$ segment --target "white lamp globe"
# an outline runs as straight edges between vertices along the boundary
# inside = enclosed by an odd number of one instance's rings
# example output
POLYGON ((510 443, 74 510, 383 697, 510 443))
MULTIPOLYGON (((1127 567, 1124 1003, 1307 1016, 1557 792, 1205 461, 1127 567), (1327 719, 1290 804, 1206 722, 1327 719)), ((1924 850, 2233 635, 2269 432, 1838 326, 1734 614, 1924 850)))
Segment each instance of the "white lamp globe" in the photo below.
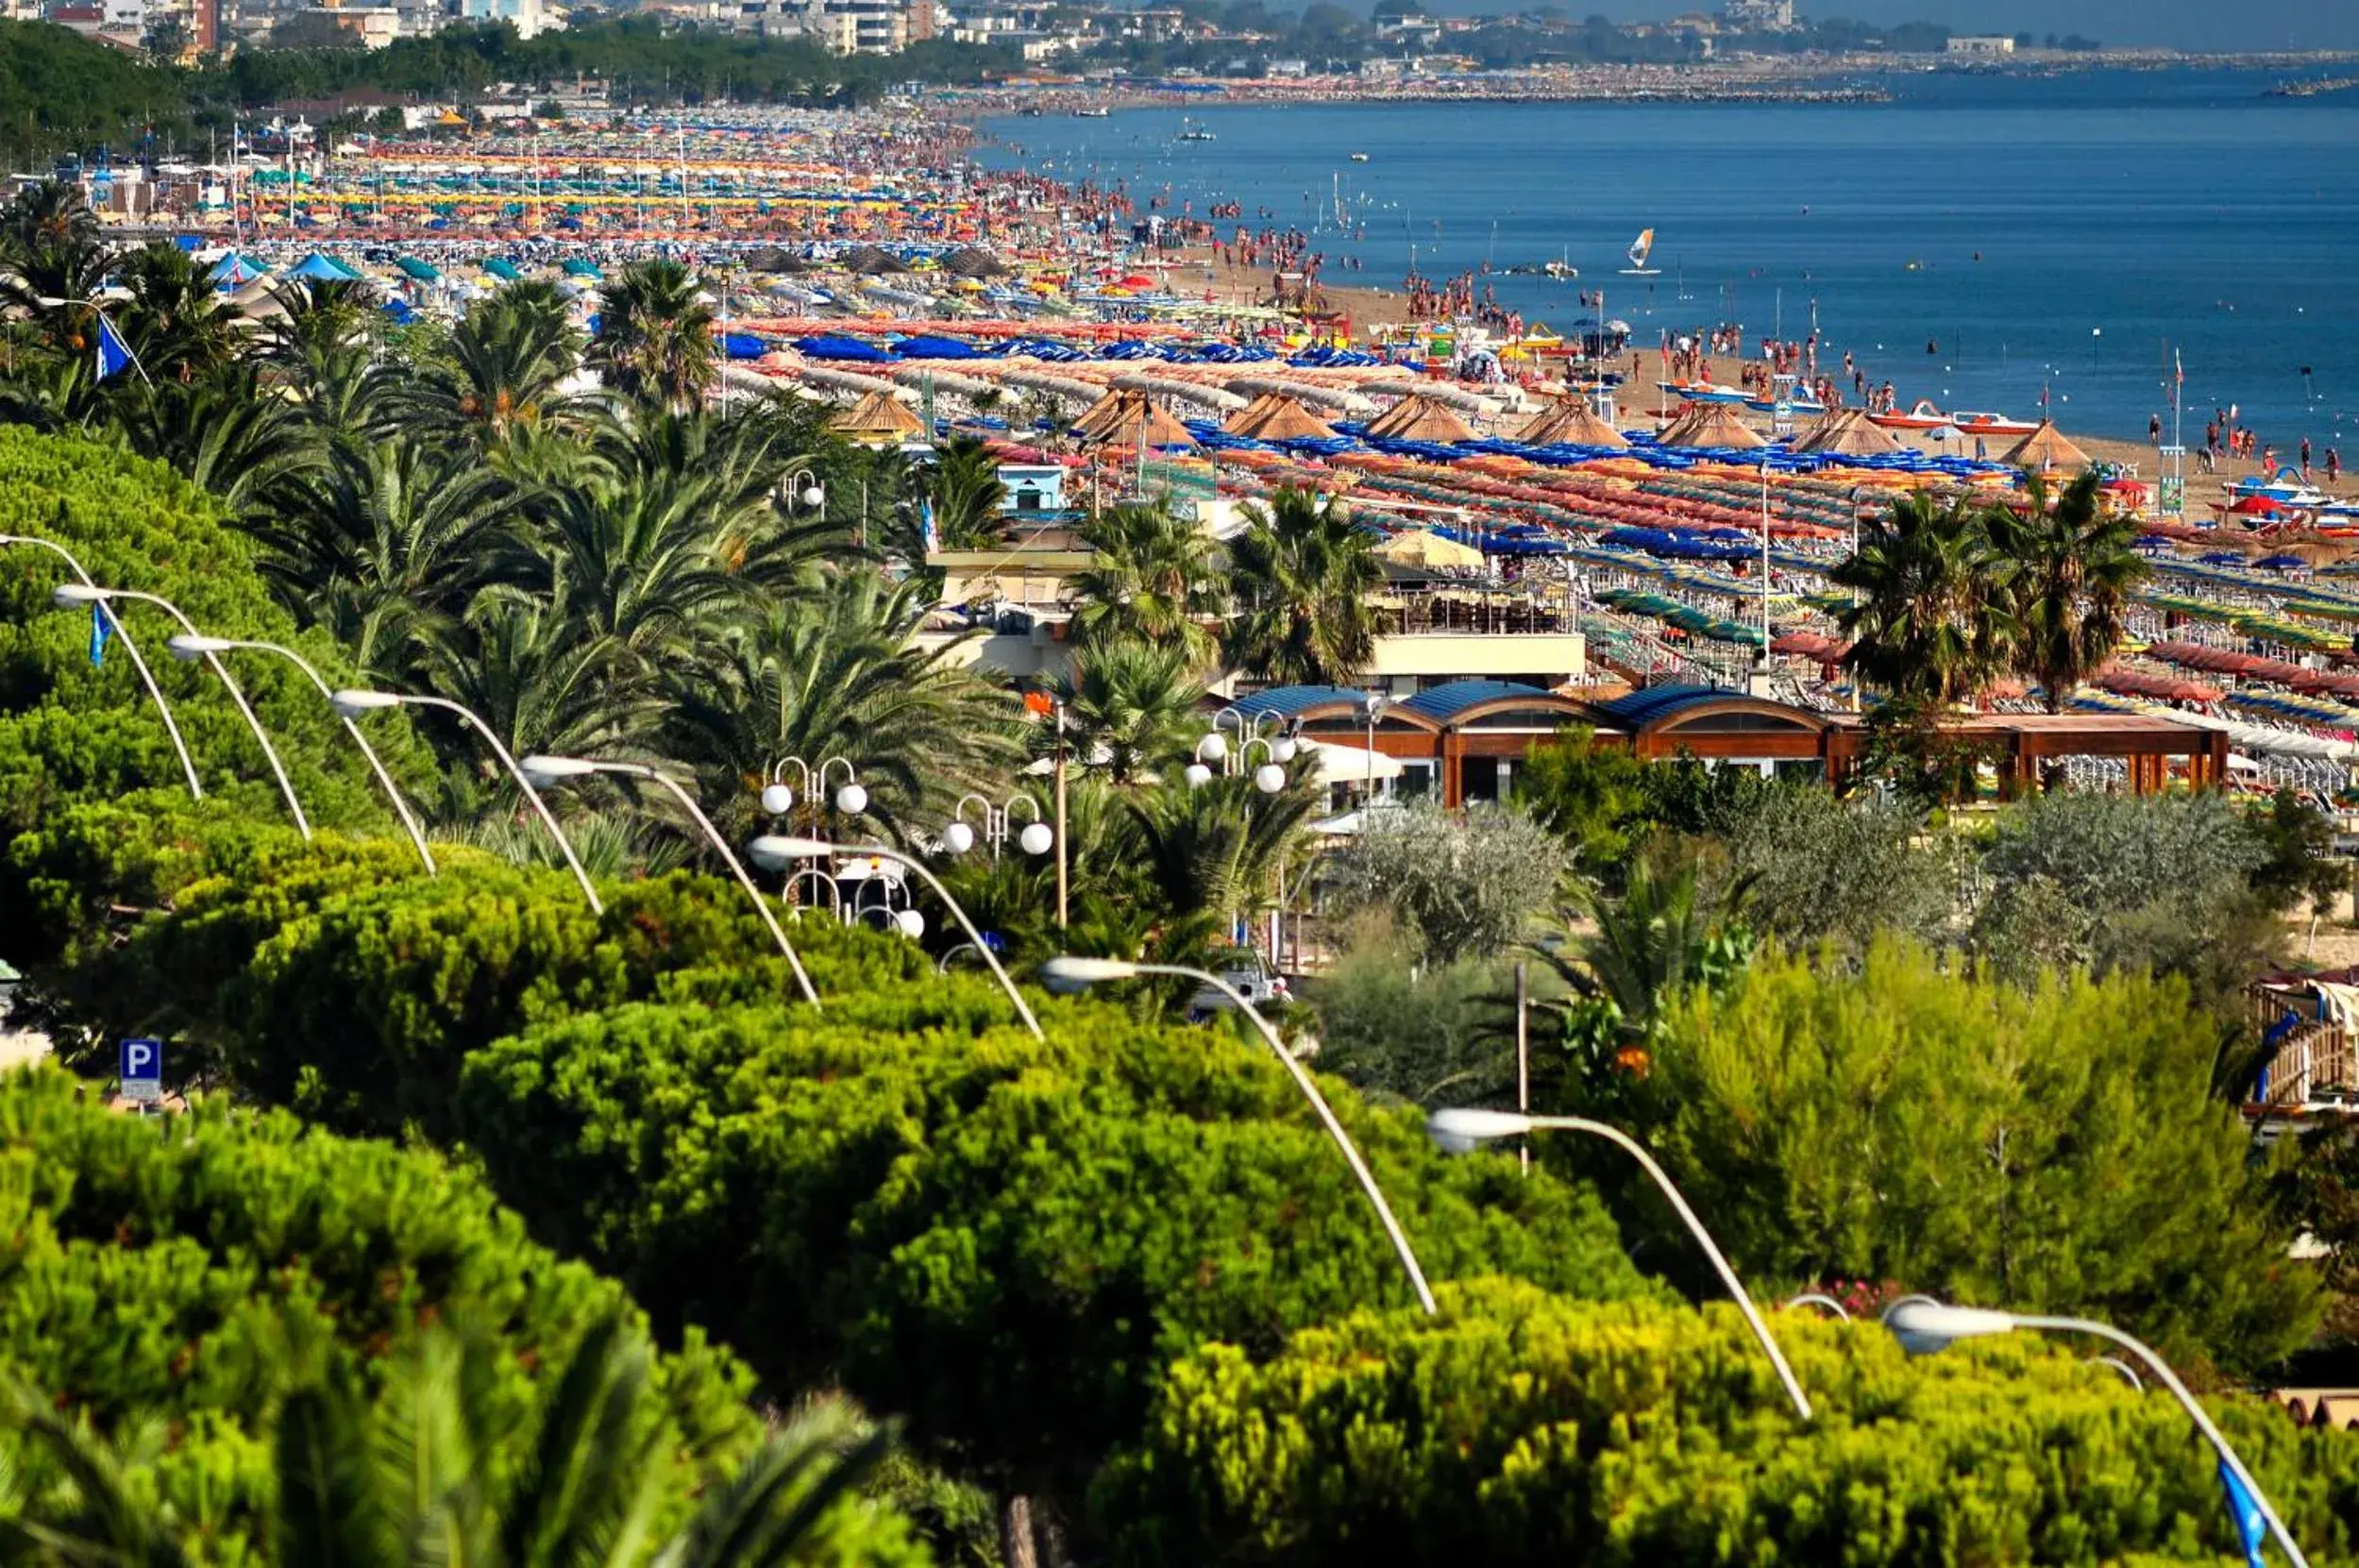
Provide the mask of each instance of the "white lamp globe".
POLYGON ((1199 760, 1210 763, 1222 762, 1227 755, 1228 748, 1226 737, 1217 732, 1203 736, 1195 750, 1195 754, 1199 760))
POLYGON ((1053 830, 1045 823, 1036 821, 1025 826, 1019 836, 1019 847, 1028 854, 1038 856, 1046 853, 1053 847, 1054 837, 1053 830))
POLYGON ((790 811, 795 801, 794 792, 784 784, 771 784, 761 791, 760 799, 764 812, 773 816, 783 816, 790 811))
POLYGON ((975 840, 974 829, 964 821, 954 821, 944 829, 942 841, 946 849, 952 854, 964 854, 973 848, 975 840))
POLYGON ((837 810, 847 815, 858 815, 864 812, 868 802, 868 792, 857 783, 848 783, 837 791, 834 801, 837 810))
POLYGON ((1190 788, 1201 787, 1208 784, 1213 777, 1212 770, 1202 763, 1192 763, 1184 769, 1183 779, 1190 788))
POLYGON ((1268 763, 1256 769, 1254 778, 1256 787, 1265 794, 1274 794, 1283 789, 1287 782, 1286 769, 1274 763, 1268 763))
POLYGON ((1270 752, 1272 759, 1280 764, 1291 763, 1299 753, 1298 744, 1292 737, 1280 737, 1271 744, 1270 752))
POLYGON ((913 940, 922 936, 926 928, 926 922, 922 914, 915 909, 902 909, 892 914, 893 923, 901 935, 913 940))
POLYGON ((824 501, 824 491, 815 485, 804 490, 801 494, 801 498, 804 505, 814 509, 820 507, 824 501))

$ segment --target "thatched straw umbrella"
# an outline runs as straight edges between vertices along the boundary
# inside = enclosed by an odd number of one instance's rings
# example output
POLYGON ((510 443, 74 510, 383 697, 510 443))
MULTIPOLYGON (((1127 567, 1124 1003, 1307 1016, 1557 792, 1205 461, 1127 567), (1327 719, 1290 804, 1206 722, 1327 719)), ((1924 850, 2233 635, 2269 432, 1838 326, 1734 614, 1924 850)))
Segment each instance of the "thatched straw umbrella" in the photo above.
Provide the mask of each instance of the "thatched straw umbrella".
POLYGON ((2087 467, 2091 462, 2090 456, 2062 433, 2051 419, 2044 418, 2038 427, 2007 453, 2003 461, 2011 466, 2042 472, 2060 467, 2076 471, 2087 467))
POLYGON ((888 391, 869 392, 851 407, 831 416, 826 423, 830 430, 857 441, 894 441, 924 431, 921 420, 888 391))
POLYGON ((1700 405, 1673 423, 1659 438, 1663 446, 1758 449, 1768 444, 1727 405, 1700 405))
POLYGON ((1616 448, 1626 448, 1628 441, 1592 411, 1585 402, 1575 397, 1564 397, 1550 404, 1516 433, 1515 440, 1530 445, 1571 445, 1616 448))
POLYGON ((1373 437, 1446 443, 1476 440, 1475 431, 1455 413, 1423 393, 1413 393, 1368 425, 1366 433, 1373 437))

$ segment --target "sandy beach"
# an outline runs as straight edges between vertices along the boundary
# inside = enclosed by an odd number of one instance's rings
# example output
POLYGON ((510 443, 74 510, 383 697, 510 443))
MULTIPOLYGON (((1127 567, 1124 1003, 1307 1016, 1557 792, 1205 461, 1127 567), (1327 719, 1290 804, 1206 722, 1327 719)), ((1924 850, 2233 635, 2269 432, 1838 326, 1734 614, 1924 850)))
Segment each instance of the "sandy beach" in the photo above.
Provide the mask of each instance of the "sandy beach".
MULTIPOLYGON (((1272 280, 1268 270, 1223 264, 1201 244, 1181 252, 1171 274, 1173 288, 1185 295, 1209 296, 1214 303, 1268 304, 1272 280)), ((2206 520, 2222 486, 2240 479, 2272 474, 2280 466, 2299 466, 2300 431, 2282 441, 2274 463, 2221 457, 2213 472, 2200 471, 2193 454, 2203 435, 2192 411, 2185 435, 2191 451, 2186 469, 2189 520, 2206 520)), ((1369 281, 1341 284, 1323 280, 1320 289, 1327 307, 1347 316, 1355 340, 1365 341, 1382 329, 1405 326, 1411 321, 1406 293, 1369 281)), ((2155 446, 2147 441, 2093 435, 2070 429, 2068 420, 2059 420, 2070 439, 2096 459, 2147 481, 2163 475, 2165 462, 2155 446)), ((2332 495, 2359 494, 2350 464, 2359 461, 2359 452, 2343 453, 2345 466, 2336 484, 2328 484, 2324 469, 2324 445, 2314 445, 2312 482, 2332 495)), ((1735 356, 1707 356, 1713 381, 1737 385, 1750 362, 1735 356)), ((1646 374, 1649 396, 1624 400, 1624 415, 1666 417, 1653 395, 1651 368, 1646 374)), ((1927 394, 1895 375, 1898 402, 1904 409, 1927 394)), ((1567 309, 1578 315, 1577 288, 1568 284, 1567 309)), ((1839 362, 1844 345, 1828 344, 1828 353, 1839 362)), ((2035 411, 2008 410, 2019 417, 2033 418, 2035 411)), ((1641 351, 1651 362, 1656 351, 1647 345, 1641 351)))

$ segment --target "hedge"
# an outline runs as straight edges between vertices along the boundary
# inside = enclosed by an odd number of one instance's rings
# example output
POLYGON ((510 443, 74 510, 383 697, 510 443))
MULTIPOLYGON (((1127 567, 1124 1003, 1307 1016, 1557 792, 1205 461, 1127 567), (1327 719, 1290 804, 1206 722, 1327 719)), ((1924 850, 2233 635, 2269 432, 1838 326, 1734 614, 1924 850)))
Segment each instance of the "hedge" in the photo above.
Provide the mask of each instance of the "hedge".
MULTIPOLYGON (((591 1324, 629 1305, 619 1287, 535 1245, 480 1182, 433 1155, 309 1131, 285 1113, 234 1112, 214 1102, 161 1120, 110 1113, 63 1072, 42 1068, 0 1078, 0 1361, 110 1437, 126 1437, 160 1417, 177 1434, 153 1463, 151 1485, 234 1559, 244 1528, 269 1498, 267 1428, 281 1396, 302 1376, 333 1375, 374 1387, 392 1358, 438 1324, 461 1326, 497 1347, 501 1374, 490 1393, 503 1418, 520 1418, 534 1403, 542 1366, 562 1361, 591 1324)), ((652 1418, 694 1481, 741 1458, 757 1435, 744 1366, 691 1331, 657 1365, 652 1418)))
MULTIPOLYGON (((1275 1357, 1210 1343, 1171 1369, 1140 1443, 1107 1465, 1092 1507, 1124 1563, 1308 1565, 1376 1559, 1391 1563, 1587 1564, 1593 1568, 1672 1568, 1676 1565, 2113 1563, 2138 1553, 2155 1561, 2218 1561, 2238 1553, 2214 1462, 2182 1409, 2159 1390, 2141 1395, 2076 1348, 2026 1336, 1981 1341, 1911 1361, 1879 1325, 1777 1312, 1772 1323, 1817 1411, 1801 1425, 1732 1307, 1686 1311, 1646 1302, 1586 1303, 1498 1280, 1444 1288, 1441 1317, 1367 1310, 1301 1333, 1275 1357)), ((2256 1400, 2215 1400, 2214 1411, 2317 1562, 2349 1559, 2359 1516, 2359 1438, 2300 1427, 2256 1400)))
MULTIPOLYGON (((1334 1148, 1267 1052, 1226 1035, 1144 1028, 1109 1004, 1062 1003, 1044 1010, 1045 1044, 1019 1030, 988 983, 963 977, 919 990, 848 999, 822 1017, 784 1006, 632 1006, 546 1024, 469 1058, 456 1113, 467 1148, 543 1236, 628 1280, 659 1319, 700 1323, 784 1385, 836 1371, 866 1403, 904 1415, 926 1449, 1006 1485, 1076 1494, 1106 1449, 1135 1430, 1162 1365, 1211 1336, 1274 1349, 1290 1330, 1362 1303, 1409 1299, 1398 1261, 1334 1148)), ((1652 1293, 1587 1192, 1437 1155, 1411 1115, 1373 1111, 1337 1085, 1329 1090, 1434 1276, 1510 1269, 1566 1291, 1616 1297, 1652 1293)))

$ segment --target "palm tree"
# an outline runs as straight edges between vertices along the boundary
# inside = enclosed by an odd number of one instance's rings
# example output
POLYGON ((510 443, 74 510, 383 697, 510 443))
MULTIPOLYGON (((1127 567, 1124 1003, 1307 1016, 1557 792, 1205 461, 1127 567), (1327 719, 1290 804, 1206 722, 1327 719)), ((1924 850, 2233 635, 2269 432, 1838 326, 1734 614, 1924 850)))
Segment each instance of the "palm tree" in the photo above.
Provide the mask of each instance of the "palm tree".
POLYGON ((114 323, 150 382, 193 381, 224 365, 239 348, 239 330, 232 313, 223 307, 207 269, 178 246, 160 242, 134 250, 121 261, 119 279, 133 296, 114 313, 114 323))
POLYGON ((1276 875, 1281 860, 1299 857, 1298 834, 1318 804, 1318 792, 1298 784, 1274 795, 1262 794, 1249 777, 1219 777, 1199 787, 1173 780, 1123 801, 1138 835, 1141 862, 1167 909, 1181 915, 1210 910, 1223 914, 1250 913, 1268 906, 1277 896, 1276 875))
POLYGON ((999 524, 1005 489, 998 475, 998 462, 986 442, 970 436, 956 436, 939 447, 926 492, 932 501, 938 548, 961 549, 984 547, 999 524))
POLYGON ((43 300, 86 300, 101 281, 106 260, 98 221, 75 182, 48 178, 25 187, 0 209, 0 312, 47 317, 55 309, 43 300))
MULTIPOLYGON (((581 1568, 765 1568, 844 1560, 856 1553, 872 1508, 856 1492, 885 1456, 891 1438, 838 1403, 813 1403, 785 1422, 738 1469, 704 1489, 699 1508, 667 1541, 652 1538, 658 1514, 685 1480, 653 1413, 663 1398, 645 1339, 614 1317, 594 1324, 528 1416, 504 1417, 495 1351, 446 1329, 430 1331, 395 1366, 385 1393, 373 1399, 349 1376, 312 1377, 286 1396, 271 1453, 278 1483, 259 1532, 277 1562, 385 1568, 466 1563, 499 1568, 569 1562, 581 1568)), ((16 1559, 126 1568, 177 1568, 196 1560, 199 1530, 130 1479, 144 1452, 125 1453, 79 1429, 37 1391, 14 1386, 0 1417, 38 1443, 76 1483, 67 1494, 34 1498, 0 1528, 0 1552, 16 1559)))
POLYGON ((1067 737, 1084 767, 1100 771, 1116 784, 1133 783, 1141 773, 1185 758, 1205 725, 1198 712, 1206 686, 1190 673, 1190 661, 1181 649, 1134 641, 1102 641, 1074 655, 1072 674, 1058 683, 1057 694, 1066 710, 1067 737))
POLYGON ((1857 600, 1836 617, 1852 643, 1845 666, 1892 694, 1945 707, 1978 690, 2001 664, 2014 629, 1997 589, 1988 534, 1981 513, 1969 505, 1919 494, 1897 499, 1883 517, 1864 525, 1857 550, 1828 572, 1830 582, 1856 591, 1857 600))
POLYGON ((1216 655, 1218 640, 1212 623, 1227 609, 1228 596, 1218 570, 1216 545, 1190 521, 1175 516, 1166 504, 1116 505, 1089 519, 1080 537, 1094 552, 1089 566, 1072 577, 1072 627, 1078 645, 1085 649, 1103 643, 1135 640, 1179 649, 1191 667, 1205 668, 1216 655))
POLYGON ((547 283, 518 283, 475 304, 451 332, 445 355, 404 381, 400 401, 404 422, 412 429, 440 429, 463 436, 485 452, 496 452, 542 430, 574 432, 585 422, 591 404, 564 391, 564 384, 581 366, 583 342, 571 325, 563 297, 547 283))
POLYGON ((279 310, 263 329, 262 353, 269 360, 295 370, 304 370, 327 355, 362 346, 374 315, 369 300, 369 285, 359 281, 332 279, 288 279, 272 283, 269 295, 279 310))
POLYGON ((952 639, 927 649, 915 640, 931 600, 920 582, 889 583, 876 571, 846 571, 723 633, 721 649, 708 660, 668 670, 666 685, 672 711, 666 750, 703 771, 708 797, 725 801, 714 816, 727 828, 756 822, 753 792, 773 762, 791 754, 812 762, 842 755, 869 793, 868 815, 905 838, 936 830, 960 794, 999 786, 1019 754, 1014 701, 967 668, 952 639))
POLYGON ((2101 506, 2101 477, 2092 468, 2052 496, 2044 479, 2030 480, 2023 514, 2002 504, 1992 509, 1989 524, 1999 559, 1999 590, 2016 630, 2016 668, 2041 683, 2049 713, 2059 713, 2074 689, 2109 661, 2124 635, 2126 606, 2148 568, 2132 546, 2138 531, 2132 518, 2106 514, 2101 506))
POLYGON ((1230 545, 1240 613, 1230 627, 1230 662, 1244 673, 1272 683, 1347 684, 1357 679, 1373 656, 1373 617, 1365 597, 1382 580, 1373 536, 1352 524, 1341 500, 1290 486, 1278 489, 1268 506, 1248 505, 1248 529, 1230 545))
POLYGON ((513 515, 514 489, 506 481, 458 452, 437 456, 417 444, 336 444, 319 472, 299 481, 291 499, 250 526, 266 548, 261 570, 299 619, 328 626, 362 667, 380 680, 399 680, 419 639, 453 620, 485 583, 488 548, 513 515))
MULTIPOLYGON (((561 590, 545 598, 500 584, 480 595, 462 618, 423 622, 413 632, 415 678, 430 690, 461 703, 483 718, 515 754, 615 755, 646 751, 660 713, 647 671, 615 638, 589 622, 561 590)), ((507 782, 471 736, 452 735, 453 753, 469 757, 480 777, 504 790, 507 782)))
POLYGON ((126 405, 119 414, 126 439, 135 450, 168 464, 197 485, 221 498, 233 513, 246 514, 286 503, 300 476, 313 469, 324 457, 312 426, 297 407, 267 392, 251 362, 230 362, 196 381, 163 380, 143 398, 126 405))
POLYGON ((720 371, 713 329, 717 320, 712 305, 701 296, 697 278, 680 262, 659 260, 631 264, 601 290, 598 323, 588 359, 613 390, 640 404, 683 410, 699 403, 720 371))

